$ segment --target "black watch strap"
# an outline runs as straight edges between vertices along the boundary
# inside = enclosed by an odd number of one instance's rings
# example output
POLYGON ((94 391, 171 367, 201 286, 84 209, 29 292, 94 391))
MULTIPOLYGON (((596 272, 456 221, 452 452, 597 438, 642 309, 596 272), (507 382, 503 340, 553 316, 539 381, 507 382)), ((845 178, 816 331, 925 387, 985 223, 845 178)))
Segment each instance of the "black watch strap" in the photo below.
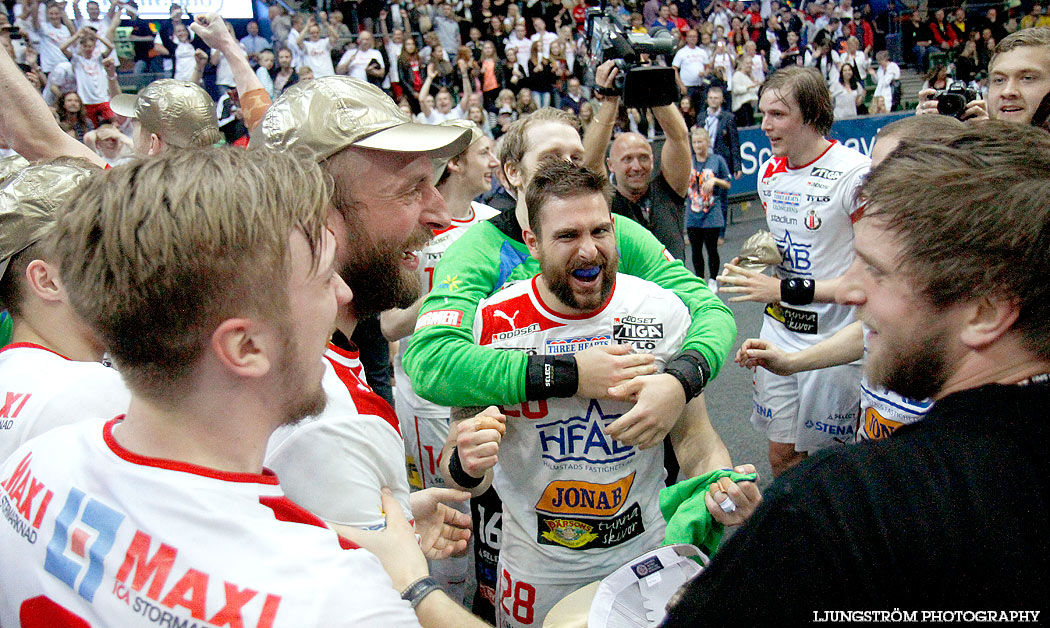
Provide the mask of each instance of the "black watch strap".
POLYGON ((619 97, 621 94, 621 92, 613 87, 595 86, 593 89, 594 92, 602 96, 611 97, 619 97))

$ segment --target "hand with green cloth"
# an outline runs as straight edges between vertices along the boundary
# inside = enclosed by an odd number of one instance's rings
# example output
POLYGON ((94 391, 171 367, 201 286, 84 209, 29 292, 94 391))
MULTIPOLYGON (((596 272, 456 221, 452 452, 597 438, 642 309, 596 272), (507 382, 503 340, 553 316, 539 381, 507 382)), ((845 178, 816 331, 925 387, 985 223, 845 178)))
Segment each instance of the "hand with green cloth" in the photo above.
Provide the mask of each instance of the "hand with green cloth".
POLYGON ((731 469, 719 469, 697 476, 662 489, 659 496, 660 509, 667 523, 664 544, 689 543, 701 548, 708 556, 713 556, 719 546, 725 525, 740 525, 748 519, 762 501, 761 495, 757 487, 758 475, 753 464, 744 464, 731 469), (727 499, 732 501, 733 505, 729 506, 727 499))

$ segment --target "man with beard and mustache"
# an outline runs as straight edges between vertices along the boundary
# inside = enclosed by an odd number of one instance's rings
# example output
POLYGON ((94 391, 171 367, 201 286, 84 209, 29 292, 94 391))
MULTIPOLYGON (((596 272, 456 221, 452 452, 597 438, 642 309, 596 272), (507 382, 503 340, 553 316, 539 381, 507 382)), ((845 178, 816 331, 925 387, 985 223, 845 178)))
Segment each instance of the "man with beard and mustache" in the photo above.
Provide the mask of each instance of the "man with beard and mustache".
MULTIPOLYGON (((270 151, 293 152, 318 162, 334 183, 328 210, 328 226, 335 235, 337 269, 356 295, 351 305, 340 312, 339 327, 349 338, 357 318, 395 307, 410 307, 420 294, 415 252, 432 238, 434 230, 449 227, 449 212, 434 186, 431 158, 446 158, 461 153, 470 141, 468 129, 415 124, 383 93, 367 82, 333 75, 288 88, 269 108, 251 145, 264 160, 270 151)), ((439 502, 467 499, 466 493, 435 488, 410 495, 403 442, 394 410, 367 385, 357 352, 327 345, 323 386, 328 402, 324 412, 297 425, 284 426, 271 436, 265 458, 267 467, 277 472, 290 498, 328 522, 368 529, 385 526, 381 490, 388 487, 408 518, 414 520, 428 558, 438 559, 466 550, 470 518, 439 502)))
MULTIPOLYGON (((656 499, 665 479, 663 452, 658 448, 641 449, 618 442, 603 432, 607 425, 631 408, 631 402, 573 396, 503 407, 504 418, 459 421, 454 428, 456 448, 445 451, 442 459, 461 461, 460 469, 446 468, 449 481, 471 486, 478 495, 491 483, 504 503, 498 571, 497 625, 519 627, 541 625, 550 608, 565 595, 612 572, 630 559, 663 543, 665 524, 656 499)), ((610 207, 611 189, 603 175, 563 160, 543 161, 528 187, 529 228, 524 231, 525 244, 540 266, 540 274, 481 301, 473 321, 473 338, 482 346, 539 355, 564 355, 593 346, 625 345, 633 350, 652 354, 661 368, 679 352, 691 323, 687 307, 674 293, 640 278, 617 273, 619 262, 614 220, 610 207)), ((728 451, 711 425, 701 397, 688 404, 669 433, 684 476, 691 477, 732 466, 728 451)), ((715 487, 705 503, 714 520, 731 525, 742 523, 761 499, 753 480, 735 484, 725 478, 726 495, 715 487), (714 499, 724 499, 724 509, 714 499)), ((737 472, 754 473, 754 466, 744 465, 737 472)))
POLYGON ((889 439, 819 452, 773 483, 764 505, 687 588, 664 626, 689 626, 731 607, 733 623, 744 625, 827 620, 828 609, 1017 609, 1041 609, 1050 597, 1050 519, 1050 466, 1045 448, 1050 439, 1050 288, 1041 271, 1050 266, 1050 135, 1021 124, 991 121, 977 127, 942 134, 933 142, 906 138, 868 177, 859 190, 867 209, 856 227, 855 260, 838 287, 837 299, 858 307, 858 317, 868 326, 866 371, 872 380, 910 398, 931 397, 936 403, 923 421, 897 429, 889 439))
POLYGON ((0 527, 0 620, 4 625, 77 626, 153 626, 162 615, 174 623, 251 626, 361 626, 478 625, 440 591, 427 594, 426 564, 410 525, 387 497, 388 530, 377 537, 352 529, 345 532, 374 548, 377 555, 359 549, 284 495, 276 477, 263 467, 263 452, 271 431, 324 408, 322 356, 338 310, 352 295, 335 271, 335 241, 326 224, 327 186, 319 166, 291 155, 259 155, 209 147, 172 151, 94 175, 79 185, 57 214, 52 249, 73 308, 102 339, 132 394, 126 414, 60 427, 26 443, 1 466, 0 498, 11 524, 0 527))

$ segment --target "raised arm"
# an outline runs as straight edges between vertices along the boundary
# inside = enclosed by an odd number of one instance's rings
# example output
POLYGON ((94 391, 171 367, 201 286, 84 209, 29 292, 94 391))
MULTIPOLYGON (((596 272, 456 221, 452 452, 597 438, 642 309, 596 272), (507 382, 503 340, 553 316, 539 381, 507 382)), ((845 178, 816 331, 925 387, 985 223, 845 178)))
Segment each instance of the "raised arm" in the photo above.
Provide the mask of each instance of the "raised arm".
POLYGON ((78 42, 82 34, 83 28, 70 35, 72 36, 61 44, 60 49, 66 56, 68 58, 72 58, 73 53, 69 49, 74 43, 78 42))
POLYGON ((419 91, 418 100, 423 117, 428 119, 431 114, 431 108, 426 102, 425 95, 430 93, 433 80, 437 73, 436 65, 432 62, 427 64, 427 75, 419 91))
POLYGON ((665 134, 665 140, 661 153, 661 170, 664 178, 673 190, 680 196, 684 197, 688 190, 692 166, 689 135, 688 129, 684 118, 676 105, 672 104, 665 106, 652 108, 653 115, 660 124, 665 134))
POLYGON ((217 13, 205 13, 197 16, 190 28, 210 46, 221 52, 226 58, 230 66, 241 103, 245 126, 251 132, 257 127, 271 102, 269 95, 249 63, 247 54, 227 28, 222 18, 217 13))
POLYGON ((11 58, 5 48, 0 45, 0 93, 4 94, 5 106, 0 112, 0 133, 14 150, 30 161, 63 157, 76 157, 83 158, 101 167, 107 165, 100 157, 80 142, 63 132, 42 97, 40 92, 31 85, 11 58))
MULTIPOLYGON (((584 153, 584 165, 594 171, 607 175, 605 157, 618 114, 620 101, 619 96, 602 95, 602 103, 589 126, 583 139, 584 153)), ((595 76, 596 90, 600 88, 607 89, 611 87, 619 71, 615 65, 615 61, 611 60, 604 63, 597 68, 595 76)))

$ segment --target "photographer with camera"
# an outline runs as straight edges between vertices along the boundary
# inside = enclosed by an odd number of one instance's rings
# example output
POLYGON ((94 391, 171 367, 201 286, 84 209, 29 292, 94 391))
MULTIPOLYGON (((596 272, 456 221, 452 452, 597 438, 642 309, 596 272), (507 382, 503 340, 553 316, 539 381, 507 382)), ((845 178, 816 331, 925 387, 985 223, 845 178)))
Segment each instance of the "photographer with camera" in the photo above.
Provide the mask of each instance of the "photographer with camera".
POLYGON ((623 133, 614 140, 604 164, 597 155, 605 155, 621 100, 620 93, 613 86, 620 71, 615 62, 607 61, 596 70, 595 91, 602 99, 602 104, 584 139, 587 155, 595 156, 595 162, 586 165, 604 174, 606 165, 612 174, 615 188, 611 211, 635 220, 652 232, 676 259, 684 259, 684 203, 689 184, 692 164, 688 131, 683 115, 674 104, 652 107, 653 114, 663 130, 666 138, 661 153, 660 170, 654 174, 652 148, 644 137, 636 133, 623 133))
POLYGON ((926 89, 919 92, 920 101, 916 109, 916 115, 935 113, 950 115, 966 121, 977 121, 986 119, 1001 120, 1030 124, 1041 101, 1050 91, 1050 28, 1042 27, 1017 31, 1000 41, 990 62, 987 100, 981 99, 979 94, 962 86, 950 85, 949 89, 941 91, 926 89))

